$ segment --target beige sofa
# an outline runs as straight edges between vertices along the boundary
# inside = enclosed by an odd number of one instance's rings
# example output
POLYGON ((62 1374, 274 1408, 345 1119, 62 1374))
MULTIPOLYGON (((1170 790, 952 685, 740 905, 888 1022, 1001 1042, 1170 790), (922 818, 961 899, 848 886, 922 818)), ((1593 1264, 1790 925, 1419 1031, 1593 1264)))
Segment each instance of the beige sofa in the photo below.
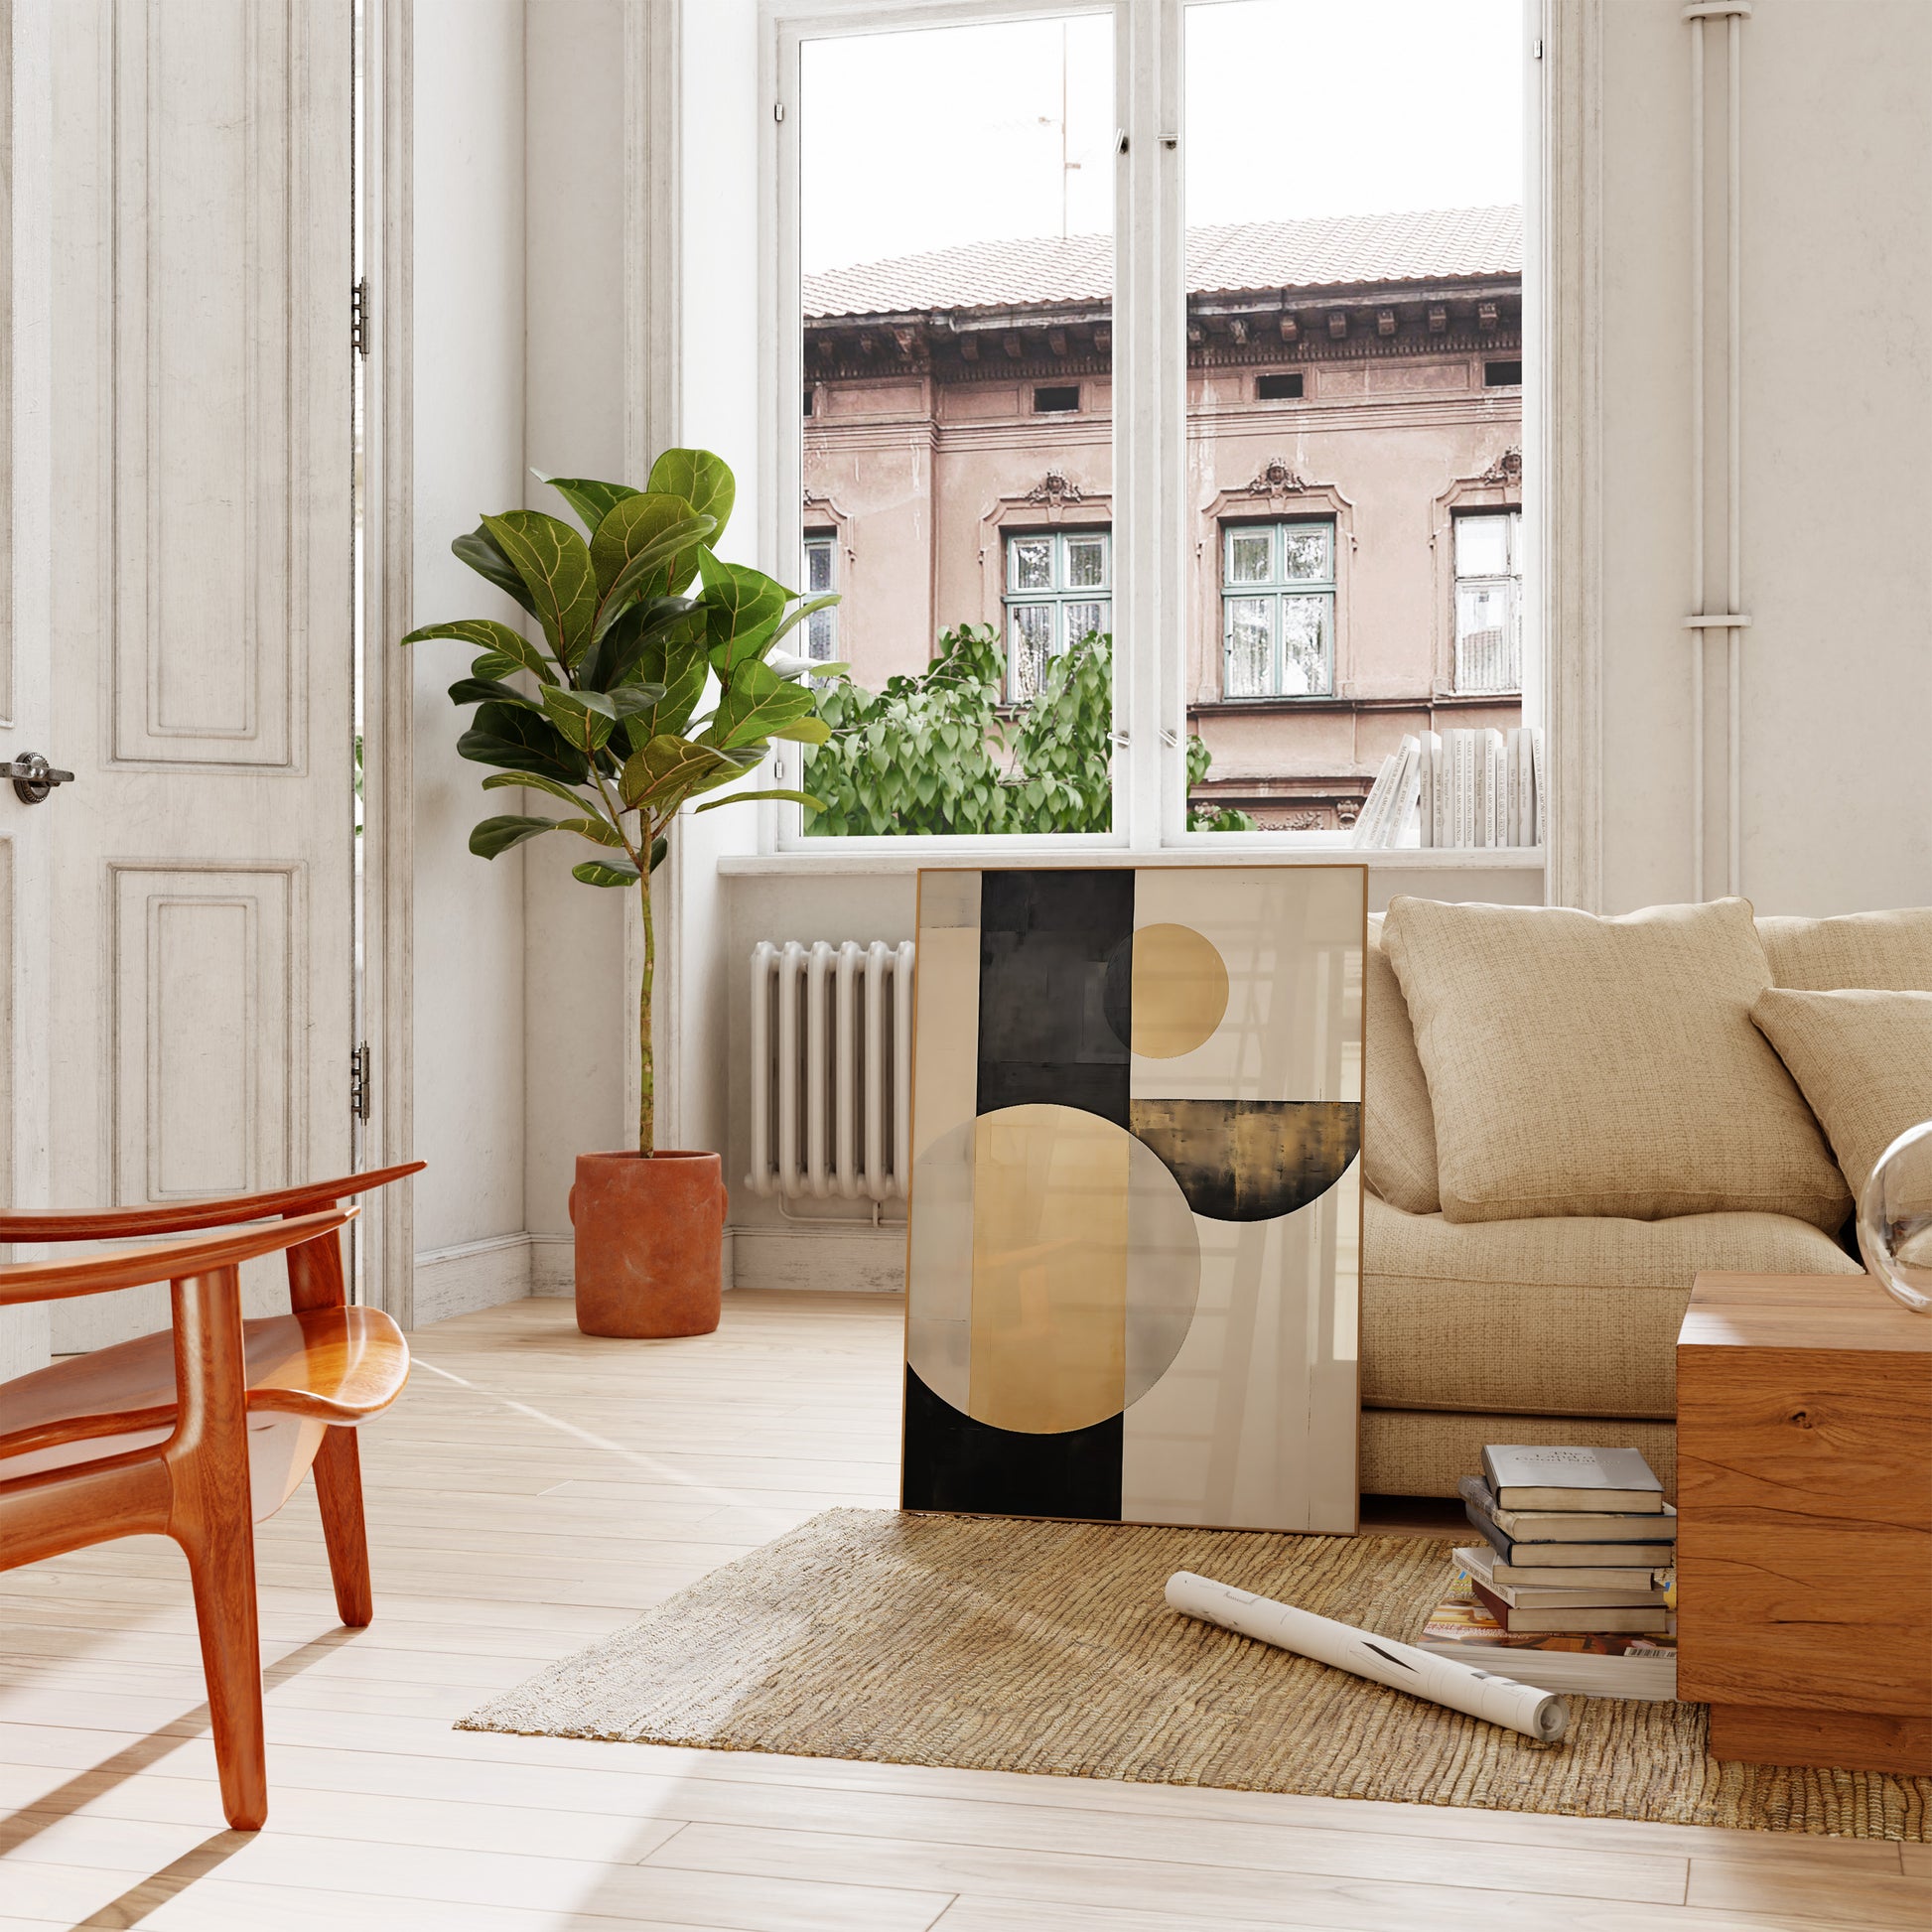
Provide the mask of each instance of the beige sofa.
MULTIPOLYGON (((1487 1442, 1631 1443, 1643 1450, 1668 1487, 1674 1486, 1674 1342, 1693 1279, 1701 1269, 1857 1275, 1861 1263, 1818 1224, 1777 1212, 1717 1212, 1648 1221, 1582 1216, 1450 1223, 1439 1209, 1432 1100, 1400 982, 1382 943, 1381 918, 1372 921, 1365 987, 1364 1253, 1361 1342, 1361 1482, 1370 1493, 1451 1496, 1487 1442)), ((1820 992, 1855 986, 1932 990, 1932 912, 1816 919, 1760 917, 1756 922, 1774 985, 1820 992)))

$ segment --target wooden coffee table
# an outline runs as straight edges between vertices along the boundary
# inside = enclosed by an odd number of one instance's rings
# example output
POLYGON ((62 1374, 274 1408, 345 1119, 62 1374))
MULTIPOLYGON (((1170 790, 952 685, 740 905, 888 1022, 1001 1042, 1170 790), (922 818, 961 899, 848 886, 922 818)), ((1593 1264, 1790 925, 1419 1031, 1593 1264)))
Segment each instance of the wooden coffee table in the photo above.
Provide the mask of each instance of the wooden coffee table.
POLYGON ((1677 1343, 1679 1698, 1711 1703, 1711 1751, 1721 1759, 1932 1774, 1932 1318, 1901 1308, 1870 1277, 1709 1274, 1698 1277, 1677 1343))

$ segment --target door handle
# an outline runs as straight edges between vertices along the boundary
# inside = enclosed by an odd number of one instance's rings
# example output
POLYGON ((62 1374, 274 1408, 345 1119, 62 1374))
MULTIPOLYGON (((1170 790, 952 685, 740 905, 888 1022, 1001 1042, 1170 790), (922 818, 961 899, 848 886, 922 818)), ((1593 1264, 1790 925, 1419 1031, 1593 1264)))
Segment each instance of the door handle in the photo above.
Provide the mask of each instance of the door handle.
POLYGON ((55 786, 75 780, 73 772, 53 767, 45 757, 37 753, 27 752, 0 765, 0 775, 11 779, 15 793, 22 802, 31 804, 44 801, 55 786))

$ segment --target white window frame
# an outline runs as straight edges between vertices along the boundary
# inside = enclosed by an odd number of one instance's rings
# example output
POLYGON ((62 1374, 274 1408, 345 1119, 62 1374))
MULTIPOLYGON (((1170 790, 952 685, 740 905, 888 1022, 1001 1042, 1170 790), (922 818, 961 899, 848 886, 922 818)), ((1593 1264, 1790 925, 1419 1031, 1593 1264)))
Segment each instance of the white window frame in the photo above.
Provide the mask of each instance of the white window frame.
MULTIPOLYGON (((1187 464, 1182 80, 1186 8, 1213 0, 759 0, 761 96, 770 108, 760 130, 760 524, 765 567, 782 573, 797 550, 803 420, 796 401, 804 381, 800 304, 798 141, 801 44, 810 39, 1070 15, 1113 15, 1117 121, 1113 389, 1112 614, 1114 638, 1113 826, 1106 834, 810 838, 795 804, 759 805, 759 852, 912 866, 955 854, 1086 853, 1317 856, 1349 848, 1346 832, 1196 833, 1186 830, 1186 619, 1192 596, 1187 464)), ((1526 449, 1525 527, 1541 483, 1547 414, 1531 400, 1544 378, 1542 360, 1544 209, 1553 163, 1544 136, 1548 69, 1535 65, 1559 25, 1549 0, 1524 0, 1527 175, 1524 273, 1526 449)), ((1522 595, 1525 722, 1541 722, 1544 595, 1527 581, 1522 595)), ((790 745, 778 750, 774 783, 798 784, 803 759, 790 745)), ((1526 539, 1527 576, 1537 571, 1542 544, 1526 539)))
POLYGON ((1221 524, 1221 591, 1223 669, 1222 702, 1230 706, 1284 700, 1332 698, 1335 692, 1338 519, 1332 514, 1267 519, 1227 520, 1221 524), (1286 599, 1321 598, 1325 606, 1324 641, 1325 681, 1319 690, 1293 694, 1282 689, 1284 657, 1281 606, 1286 599), (1272 690, 1235 695, 1230 689, 1229 666, 1232 654, 1233 607, 1242 602, 1266 602, 1270 607, 1272 690), (1288 531, 1311 527, 1325 529, 1328 549, 1328 573, 1319 579, 1290 579, 1283 563, 1288 531), (1236 539, 1265 533, 1270 543, 1270 572, 1266 580, 1236 582, 1230 574, 1236 539))
POLYGON ((1032 694, 1020 691, 1016 677, 1016 614, 1023 609, 1048 609, 1052 615, 1052 632, 1047 642, 1047 663, 1062 655, 1092 630, 1112 633, 1112 532, 1108 525, 1076 525, 1051 531, 1007 527, 1001 532, 1006 554, 1003 599, 1007 702, 1024 704, 1032 694), (1042 542, 1050 544, 1050 584, 1043 588, 1024 588, 1016 582, 1016 545, 1042 542), (1067 552, 1069 544, 1099 542, 1102 550, 1102 575, 1098 585, 1073 585, 1068 581, 1067 552), (1099 608, 1100 621, 1075 633, 1069 631, 1068 612, 1090 606, 1099 608))

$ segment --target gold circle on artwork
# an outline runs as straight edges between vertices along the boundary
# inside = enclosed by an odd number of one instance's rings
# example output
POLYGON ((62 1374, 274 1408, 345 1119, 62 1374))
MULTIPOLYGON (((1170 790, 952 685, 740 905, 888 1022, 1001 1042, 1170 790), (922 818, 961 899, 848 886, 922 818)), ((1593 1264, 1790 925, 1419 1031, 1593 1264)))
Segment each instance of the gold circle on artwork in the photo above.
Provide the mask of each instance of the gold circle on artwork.
POLYGON ((1143 926, 1134 933, 1132 958, 1131 1046, 1134 1053, 1153 1058, 1173 1058, 1195 1050, 1212 1035, 1227 1012, 1230 978, 1218 949, 1199 931, 1178 923, 1143 926))
POLYGON ((1137 1136, 1089 1111, 1033 1102, 979 1116, 970 1124, 971 1221, 963 1343, 964 1388, 945 1378, 931 1387, 977 1421, 1007 1431, 1045 1435, 1078 1431, 1108 1420, 1145 1394, 1170 1368, 1192 1322, 1200 1274, 1199 1240, 1184 1194, 1167 1166, 1137 1136))

